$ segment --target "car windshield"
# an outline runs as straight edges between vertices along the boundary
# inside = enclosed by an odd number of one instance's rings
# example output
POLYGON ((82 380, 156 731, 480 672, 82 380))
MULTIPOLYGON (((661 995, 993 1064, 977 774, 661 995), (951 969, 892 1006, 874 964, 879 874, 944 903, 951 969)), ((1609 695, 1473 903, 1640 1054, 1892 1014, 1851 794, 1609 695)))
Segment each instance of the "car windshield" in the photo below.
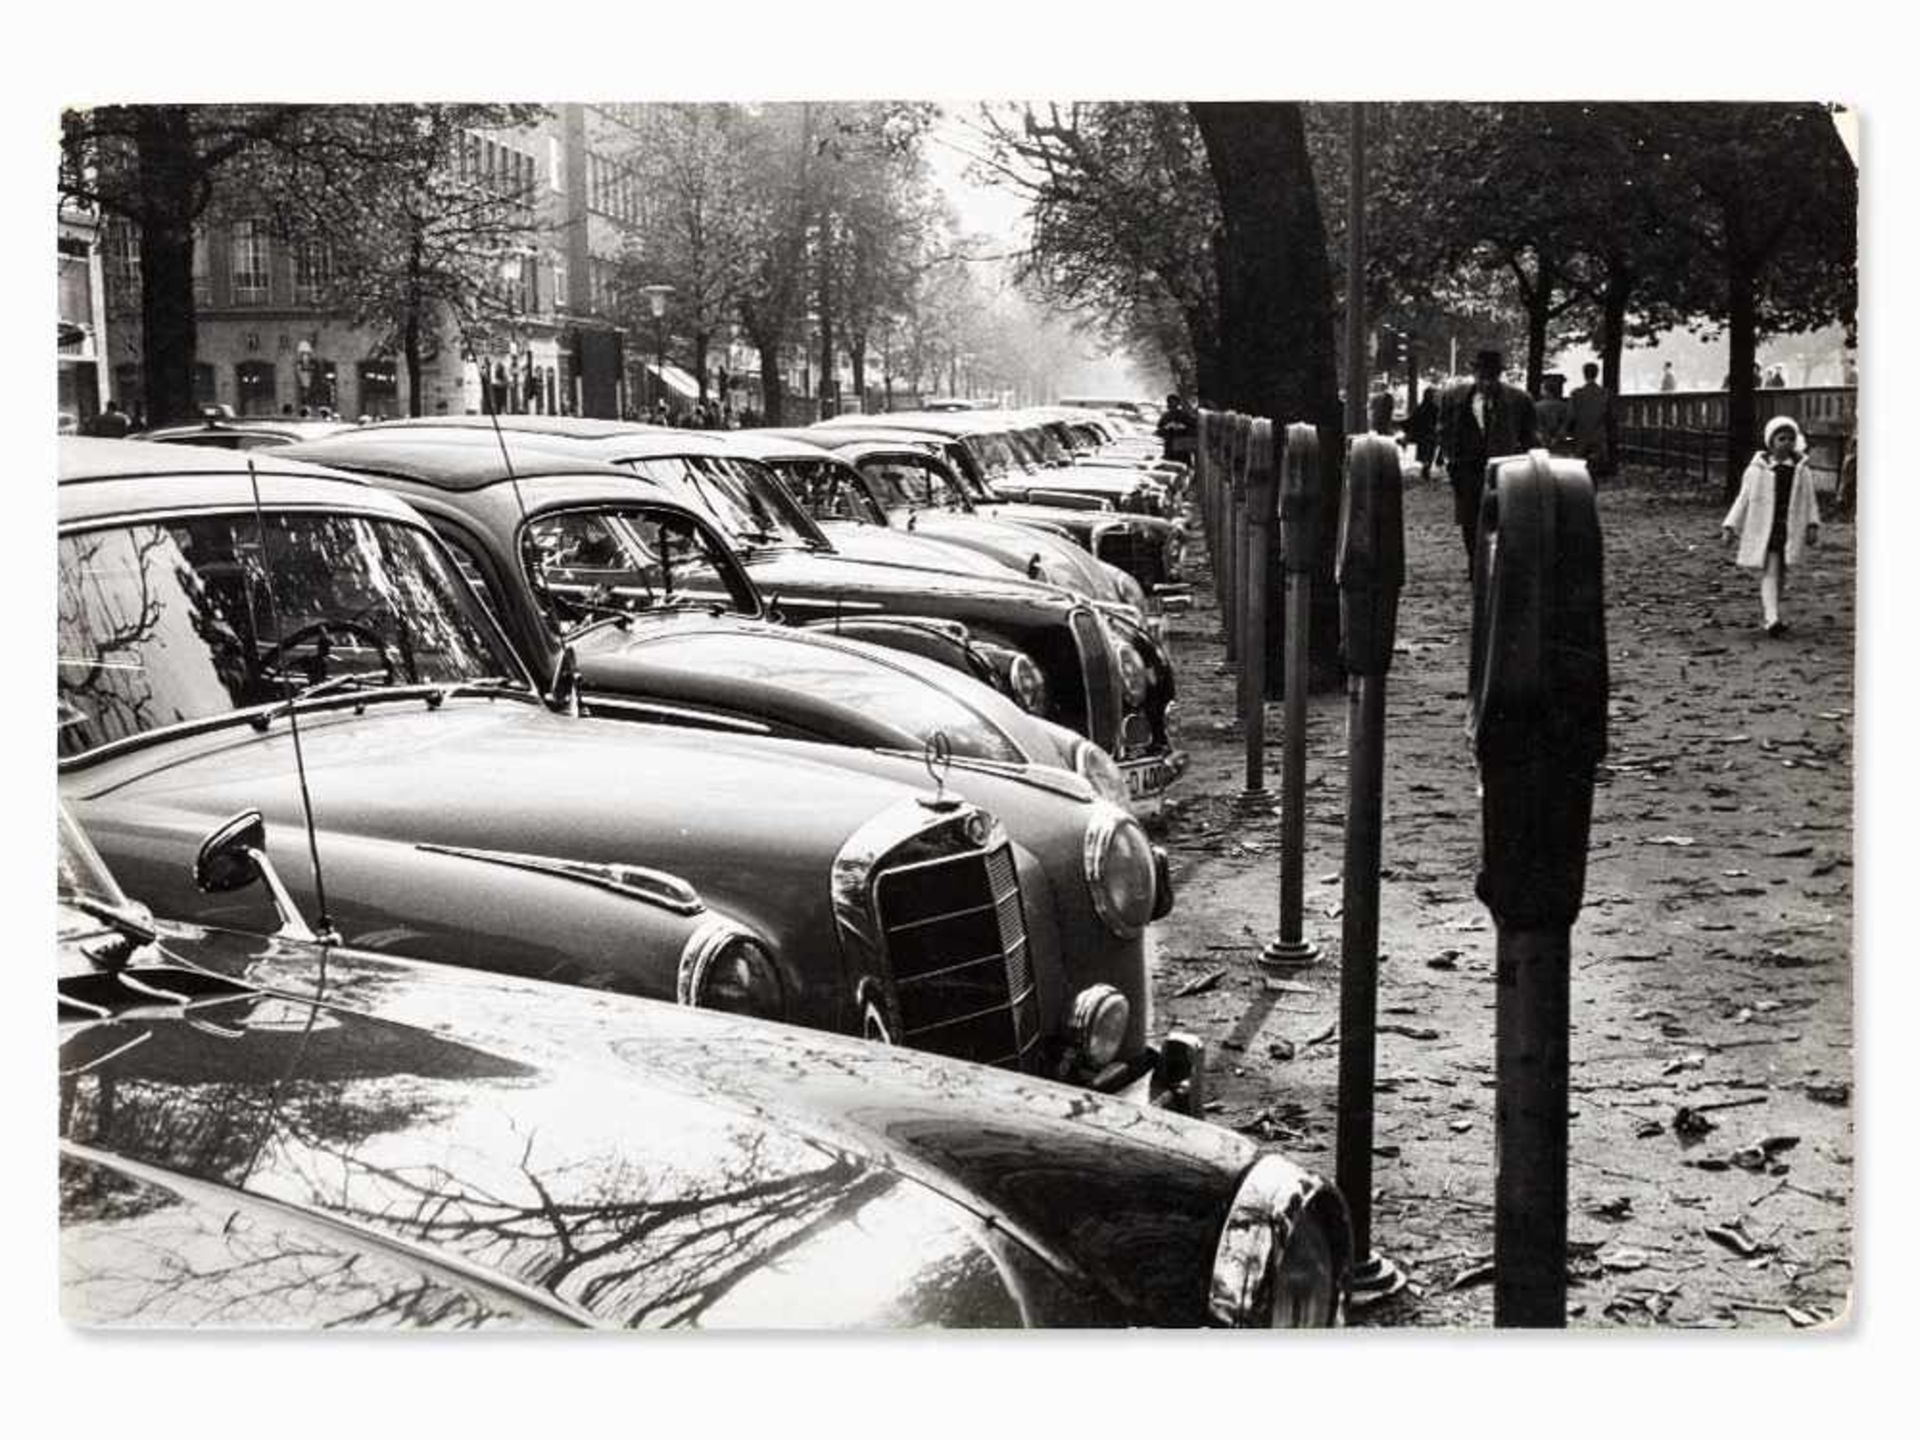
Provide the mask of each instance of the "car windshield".
POLYGON ((861 473, 841 461, 803 458, 768 461, 795 500, 817 521, 844 521, 885 526, 886 509, 907 508, 907 500, 863 482, 861 473))
POLYGON ((964 437, 963 443, 973 456, 982 475, 989 478, 1005 474, 1022 464, 1004 432, 980 432, 964 437))
POLYGON ((435 544, 415 526, 392 519, 310 511, 267 512, 264 544, 254 511, 246 510, 81 530, 60 538, 58 613, 59 754, 65 759, 150 731, 274 705, 314 686, 444 685, 521 678, 515 662, 469 590, 452 573, 435 544))
POLYGON ((687 608, 753 613, 758 609, 750 586, 720 542, 686 515, 647 507, 584 507, 541 514, 522 531, 521 556, 525 574, 551 632, 564 639, 599 620, 650 611, 687 608))
POLYGON ((639 473, 674 488, 675 494, 702 509, 710 520, 730 536, 750 544, 786 544, 812 548, 830 548, 810 517, 788 495, 772 472, 758 462, 714 455, 640 458, 627 462, 639 473))
POLYGON ((908 456, 873 456, 859 462, 861 471, 881 494, 898 498, 883 501, 891 508, 965 510, 971 508, 963 491, 943 467, 930 459, 908 456))

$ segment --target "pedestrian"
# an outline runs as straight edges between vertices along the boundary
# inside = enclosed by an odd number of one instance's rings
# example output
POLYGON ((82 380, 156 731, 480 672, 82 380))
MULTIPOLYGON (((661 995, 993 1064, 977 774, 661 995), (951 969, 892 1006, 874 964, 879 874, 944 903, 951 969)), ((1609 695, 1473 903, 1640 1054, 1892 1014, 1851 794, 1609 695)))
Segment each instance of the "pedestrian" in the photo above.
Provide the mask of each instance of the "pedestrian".
POLYGON ((1745 470, 1739 494, 1722 523, 1723 544, 1739 538, 1735 561, 1741 568, 1761 570, 1761 600, 1765 633, 1777 637, 1789 628, 1780 616, 1780 601, 1790 569, 1802 563, 1806 548, 1817 544, 1820 518, 1805 438, 1793 419, 1778 415, 1766 424, 1762 446, 1745 470))
POLYGON ((1565 376, 1555 373, 1543 377, 1541 394, 1536 401, 1536 416, 1539 432, 1539 443, 1553 453, 1565 453, 1571 431, 1571 406, 1564 393, 1565 376))
POLYGON ((93 420, 90 429, 92 435, 104 438, 125 438, 132 429, 131 420, 121 409, 116 401, 110 399, 100 413, 93 420))
POLYGON ((1439 450, 1454 493, 1456 521, 1461 530, 1471 576, 1475 554, 1479 514, 1490 460, 1523 453, 1539 444, 1534 403, 1524 390, 1502 380, 1504 361, 1500 351, 1488 349, 1477 352, 1472 380, 1451 385, 1440 401, 1439 450))
POLYGON ((1614 469, 1613 441, 1614 417, 1610 394, 1598 381, 1600 366, 1588 361, 1582 368, 1584 383, 1569 396, 1572 453, 1586 463, 1591 478, 1598 479, 1612 474, 1614 469))
POLYGON ((1369 429, 1372 433, 1390 437, 1395 436, 1395 399, 1391 391, 1383 389, 1370 396, 1368 407, 1369 429))
POLYGON ((1437 393, 1433 386, 1427 386, 1409 421, 1409 436, 1414 445, 1423 481, 1430 479, 1438 434, 1439 412, 1437 393))
POLYGON ((1677 390, 1678 386, 1677 378, 1673 371, 1671 362, 1664 362, 1659 382, 1659 391, 1664 392, 1671 392, 1677 390))
POLYGON ((1163 458, 1192 464, 1197 442, 1198 414, 1178 392, 1167 394, 1165 407, 1156 425, 1156 434, 1163 443, 1163 458))
POLYGON ((1775 365, 1768 370, 1765 381, 1765 388, 1785 388, 1787 384, 1787 378, 1783 366, 1775 365))

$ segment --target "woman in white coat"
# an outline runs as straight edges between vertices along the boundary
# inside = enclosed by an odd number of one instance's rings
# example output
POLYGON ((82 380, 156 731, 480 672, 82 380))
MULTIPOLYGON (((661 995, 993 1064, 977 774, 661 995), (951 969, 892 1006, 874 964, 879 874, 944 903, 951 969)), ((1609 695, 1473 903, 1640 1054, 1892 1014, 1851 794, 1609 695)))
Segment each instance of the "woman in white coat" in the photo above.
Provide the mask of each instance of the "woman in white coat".
POLYGON ((1765 425, 1763 449, 1754 456, 1744 474, 1740 491, 1722 524, 1723 542, 1738 536, 1737 565, 1761 571, 1761 600, 1766 634, 1775 637, 1788 629, 1780 617, 1780 599, 1788 571, 1803 562, 1806 547, 1817 543, 1820 520, 1805 440, 1794 419, 1779 415, 1765 425))

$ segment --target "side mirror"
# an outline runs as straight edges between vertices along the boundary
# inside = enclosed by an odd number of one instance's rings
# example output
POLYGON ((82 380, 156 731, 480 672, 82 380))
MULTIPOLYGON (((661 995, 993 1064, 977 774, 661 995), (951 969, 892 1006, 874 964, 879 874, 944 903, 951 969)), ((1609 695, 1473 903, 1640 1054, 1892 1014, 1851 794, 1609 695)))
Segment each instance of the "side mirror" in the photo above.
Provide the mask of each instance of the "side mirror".
POLYGON ((580 713, 579 680, 577 654, 572 644, 565 644, 555 661, 548 688, 547 698, 554 707, 565 709, 568 714, 577 717, 580 713))
POLYGON ((195 884, 205 893, 227 893, 243 889, 257 880, 264 881, 281 922, 274 938, 305 943, 332 943, 336 938, 329 929, 327 936, 318 935, 306 923, 267 855, 265 823, 259 810, 246 810, 218 826, 201 844, 194 865, 195 884))
POLYGON ((259 810, 248 810, 229 819, 208 835, 201 845, 194 864, 194 881, 202 892, 211 894, 228 893, 246 888, 260 877, 265 844, 265 824, 259 810))

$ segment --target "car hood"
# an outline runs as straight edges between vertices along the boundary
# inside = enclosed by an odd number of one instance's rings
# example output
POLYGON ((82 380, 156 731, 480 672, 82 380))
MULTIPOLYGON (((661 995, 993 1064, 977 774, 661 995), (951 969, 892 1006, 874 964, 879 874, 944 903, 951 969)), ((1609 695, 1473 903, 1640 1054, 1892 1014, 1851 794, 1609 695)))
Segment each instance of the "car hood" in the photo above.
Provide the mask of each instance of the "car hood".
MULTIPOLYGON (((809 1031, 410 962, 335 953, 326 966, 327 1005, 311 1003, 321 977, 310 950, 177 930, 164 943, 184 958, 267 989, 188 1012, 64 1027, 60 1127, 70 1157, 193 1198, 196 1184, 225 1197, 243 1243, 261 1224, 249 1201, 420 1263, 435 1262, 522 1319, 627 1326, 1203 1323, 1214 1246, 1235 1187, 1256 1149, 1236 1134, 1053 1084, 809 1031)), ((65 1197, 62 1240, 69 1264, 117 1282, 82 1290, 86 1320, 150 1323, 153 1214, 132 1216, 109 1185, 65 1197)), ((230 1274, 196 1265, 201 1286, 258 1286, 237 1264, 230 1274)), ((265 1324, 274 1317, 240 1303, 231 1311, 265 1324)))
POLYGON ((918 569, 962 573, 997 580, 1007 578, 1011 572, 1006 564, 992 556, 942 543, 937 537, 924 537, 875 525, 844 522, 827 522, 822 526, 834 548, 834 553, 852 560, 918 569))
MULTIPOLYGON (((911 786, 832 763, 838 751, 666 726, 562 716, 522 703, 453 698, 434 711, 412 702, 375 703, 360 717, 343 708, 308 712, 300 722, 304 767, 323 854, 333 839, 463 847, 575 860, 655 866, 689 881, 710 900, 750 923, 783 885, 825 900, 824 865, 852 832, 886 806, 910 802, 911 786)), ((263 735, 244 724, 158 743, 64 774, 61 789, 125 882, 163 888, 149 900, 165 913, 203 916, 205 902, 175 868, 154 870, 154 859, 243 809, 259 808, 271 826, 300 833, 302 822, 291 733, 280 721, 263 735)), ((305 855, 305 844, 291 844, 283 853, 305 855)))
POLYGON ((1063 534, 1049 533, 1035 525, 981 514, 956 514, 940 511, 922 511, 915 514, 914 533, 974 548, 993 555, 1023 575, 1032 556, 1039 553, 1062 572, 1074 576, 1071 588, 1079 593, 1098 600, 1121 600, 1110 578, 1093 556, 1063 534))
POLYGON ((836 555, 781 548, 764 548, 742 553, 742 559, 755 584, 770 602, 804 594, 826 604, 841 596, 852 611, 862 600, 894 613, 914 614, 914 602, 921 598, 1001 608, 1013 613, 1052 610, 1064 616, 1076 603, 1057 589, 1009 575, 1001 579, 955 570, 924 569, 867 562, 836 555))
POLYGON ((1000 692, 933 659, 819 630, 792 629, 746 618, 688 617, 666 626, 640 628, 616 645, 581 653, 578 662, 583 690, 768 719, 797 731, 845 744, 920 749, 937 730, 945 733, 956 755, 1003 762, 1072 767, 1073 758, 1048 727, 1000 692))

